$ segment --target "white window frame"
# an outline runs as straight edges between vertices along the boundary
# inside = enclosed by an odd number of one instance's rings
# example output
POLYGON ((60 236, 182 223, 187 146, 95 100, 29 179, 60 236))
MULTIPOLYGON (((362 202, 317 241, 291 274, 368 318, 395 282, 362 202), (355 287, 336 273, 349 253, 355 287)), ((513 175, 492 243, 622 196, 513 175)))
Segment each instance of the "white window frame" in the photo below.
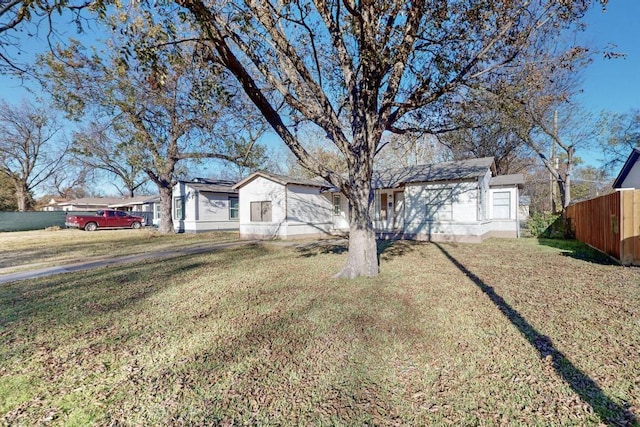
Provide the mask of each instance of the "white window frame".
POLYGON ((272 222, 272 201, 251 201, 250 204, 250 222, 272 222), (260 214, 260 218, 258 219, 254 217, 254 212, 257 212, 254 208, 258 203, 260 206, 259 210, 260 214))

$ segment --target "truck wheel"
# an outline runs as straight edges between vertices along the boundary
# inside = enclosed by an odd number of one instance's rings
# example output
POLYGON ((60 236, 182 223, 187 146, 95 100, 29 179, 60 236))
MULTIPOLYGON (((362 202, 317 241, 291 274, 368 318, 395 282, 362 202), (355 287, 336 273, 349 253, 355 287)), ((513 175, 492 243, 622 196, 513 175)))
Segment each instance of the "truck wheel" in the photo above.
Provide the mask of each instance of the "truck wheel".
POLYGON ((98 227, 96 223, 94 222, 90 222, 86 224, 84 228, 85 231, 93 231, 97 230, 98 227))
POLYGON ((134 229, 140 229, 141 227, 141 223, 139 222, 134 222, 131 224, 131 228, 134 229))

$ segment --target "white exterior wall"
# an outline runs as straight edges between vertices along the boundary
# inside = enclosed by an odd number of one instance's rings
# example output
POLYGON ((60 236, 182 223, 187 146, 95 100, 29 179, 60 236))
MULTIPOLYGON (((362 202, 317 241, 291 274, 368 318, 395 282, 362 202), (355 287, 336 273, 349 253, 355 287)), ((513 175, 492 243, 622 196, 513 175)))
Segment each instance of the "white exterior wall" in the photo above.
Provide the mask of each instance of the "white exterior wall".
POLYGON ((490 226, 489 222, 479 219, 479 201, 481 192, 478 181, 465 182, 434 184, 413 184, 405 186, 405 206, 404 233, 420 240, 424 239, 437 241, 458 240, 478 241, 483 239, 484 235, 490 231, 490 226), (430 220, 427 216, 427 201, 432 195, 431 190, 440 191, 443 198, 451 201, 451 219, 436 219, 430 220))
POLYGON ((500 237, 517 237, 519 233, 519 222, 521 213, 518 205, 519 197, 519 188, 515 187, 495 187, 490 189, 489 192, 488 210, 491 221, 491 231, 493 235, 500 237), (508 191, 509 195, 509 218, 496 218, 496 214, 494 211, 494 198, 497 193, 503 193, 508 191))
POLYGON ((239 189, 240 211, 239 218, 240 216, 239 226, 241 238, 282 238, 286 237, 286 195, 285 186, 259 176, 254 179, 243 186, 239 189), (251 222, 251 202, 259 202, 262 201, 271 201, 272 220, 269 222, 251 222))
POLYGON ((238 230, 239 226, 239 220, 230 220, 229 205, 229 197, 238 197, 235 193, 224 193, 202 192, 195 189, 184 183, 179 183, 174 187, 172 203, 176 197, 184 197, 184 220, 174 219, 174 229, 178 232, 183 232, 192 233, 223 230, 238 230))
POLYGON ((324 234, 330 232, 333 227, 332 216, 332 204, 324 195, 320 194, 319 188, 291 184, 287 186, 286 197, 287 210, 286 229, 286 236, 290 237, 307 235, 324 234))

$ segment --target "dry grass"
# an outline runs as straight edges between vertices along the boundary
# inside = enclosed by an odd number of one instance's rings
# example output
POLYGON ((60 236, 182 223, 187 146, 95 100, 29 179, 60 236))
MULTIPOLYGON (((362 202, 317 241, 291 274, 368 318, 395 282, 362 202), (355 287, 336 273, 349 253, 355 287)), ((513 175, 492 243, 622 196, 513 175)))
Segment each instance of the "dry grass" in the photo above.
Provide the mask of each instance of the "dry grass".
POLYGON ((94 232, 87 232, 75 229, 52 229, 22 232, 0 232, 0 273, 7 273, 15 271, 84 261, 89 257, 111 257, 137 254, 155 250, 172 249, 200 243, 230 241, 238 238, 237 232, 229 232, 190 234, 160 234, 154 229, 148 228, 140 230, 101 230, 94 232))
POLYGON ((5 424, 106 425, 400 425, 634 425, 640 415, 640 275, 637 269, 605 264, 580 244, 518 240, 490 240, 480 245, 424 244, 401 242, 385 245, 379 278, 348 281, 330 279, 346 259, 343 246, 329 244, 313 246, 255 245, 220 252, 61 276, 0 286, 0 416, 5 424))

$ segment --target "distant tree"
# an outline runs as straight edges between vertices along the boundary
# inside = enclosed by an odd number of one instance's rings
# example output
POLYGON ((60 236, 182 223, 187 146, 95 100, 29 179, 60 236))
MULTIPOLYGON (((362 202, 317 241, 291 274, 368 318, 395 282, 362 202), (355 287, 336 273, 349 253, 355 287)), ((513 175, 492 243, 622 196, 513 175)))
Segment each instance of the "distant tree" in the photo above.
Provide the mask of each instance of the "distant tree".
POLYGON ((427 164, 451 160, 450 153, 446 152, 439 142, 437 136, 428 134, 405 133, 407 134, 389 134, 381 143, 375 158, 374 165, 376 169, 387 169, 412 166, 422 164, 427 164))
POLYGON ((518 131, 521 123, 513 119, 507 111, 497 107, 494 95, 483 91, 471 91, 470 99, 453 109, 452 120, 454 130, 445 132, 438 136, 438 140, 450 151, 452 159, 459 160, 471 158, 494 157, 496 162, 496 170, 498 174, 506 174, 519 173, 531 166, 529 155, 531 150, 527 148, 518 131))
POLYGON ((18 207, 13 183, 7 174, 0 170, 0 211, 17 211, 18 207))
POLYGON ((140 151, 134 143, 135 130, 126 122, 116 118, 103 124, 99 119, 92 121, 73 135, 73 140, 71 151, 79 162, 94 171, 102 171, 108 180, 115 186, 119 193, 133 198, 136 191, 147 183, 150 179, 144 170, 144 163, 140 158, 140 151))
POLYGON ((603 113, 601 121, 602 136, 600 145, 603 155, 607 171, 616 176, 634 148, 640 147, 640 109, 622 114, 603 113))
POLYGON ((576 168, 572 193, 572 198, 575 200, 582 200, 596 197, 600 195, 607 194, 613 191, 612 185, 612 181, 605 168, 597 168, 593 166, 581 166, 576 168))
POLYGON ((510 71, 505 65, 510 64, 531 46, 534 39, 554 37, 583 14, 591 3, 587 0, 554 2, 544 0, 528 1, 475 1, 457 2, 393 1, 379 2, 334 0, 324 1, 291 0, 284 3, 266 0, 225 0, 211 3, 200 0, 175 0, 176 10, 145 3, 157 13, 185 16, 198 28, 200 34, 185 34, 175 30, 171 20, 167 20, 168 33, 176 34, 175 40, 197 36, 207 48, 212 67, 223 65, 234 77, 257 108, 306 169, 330 182, 344 194, 351 205, 348 261, 338 277, 375 276, 379 270, 372 216, 374 197, 371 182, 375 156, 387 132, 401 134, 412 132, 417 124, 426 133, 438 133, 447 102, 465 98, 468 88, 481 85, 489 76, 510 71), (332 144, 347 164, 348 174, 344 175, 322 163, 307 149, 297 130, 304 125, 314 126, 322 132, 324 143, 332 144))
POLYGON ((0 100, 0 171, 11 181, 19 212, 31 209, 33 202, 33 191, 43 186, 63 167, 68 156, 68 147, 61 139, 61 128, 51 110, 44 107, 37 107, 24 100, 21 105, 16 106, 0 100))
MULTIPOLYGON (((173 232, 172 207, 172 188, 176 184, 182 162, 188 160, 215 159, 243 163, 254 144, 228 144, 229 126, 235 122, 241 130, 243 120, 248 120, 252 115, 234 115, 234 111, 242 111, 242 107, 234 105, 243 98, 225 89, 225 77, 218 68, 201 66, 203 59, 197 45, 192 42, 173 44, 170 50, 150 53, 139 45, 167 42, 167 34, 155 25, 149 15, 136 15, 136 26, 127 33, 127 38, 117 35, 100 51, 87 52, 79 43, 73 42, 67 47, 43 58, 44 71, 42 75, 58 105, 71 114, 82 117, 86 114, 129 130, 129 138, 114 140, 129 166, 143 170, 159 190, 161 217, 159 231, 163 233, 173 232)), ((93 144, 93 139, 86 138, 77 140, 86 148, 93 144)), ((98 151, 82 150, 86 160, 98 151)), ((118 28, 119 16, 112 17, 113 29, 118 28)), ((99 159, 105 168, 108 153, 104 153, 99 159)))
POLYGON ((588 50, 576 47, 556 52, 550 40, 543 39, 523 55, 524 60, 516 62, 510 67, 511 73, 490 81, 484 86, 471 90, 467 93, 473 101, 457 110, 456 125, 464 130, 452 133, 453 138, 444 139, 452 149, 484 154, 495 152, 502 172, 514 164, 520 166, 524 165, 517 158, 529 158, 533 153, 552 176, 560 199, 559 207, 554 201, 553 212, 564 209, 571 202, 571 180, 576 162, 576 150, 588 147, 597 136, 595 120, 582 110, 573 100, 579 89, 579 70, 589 63, 592 54, 588 50), (561 164, 559 158, 565 159, 561 164))

